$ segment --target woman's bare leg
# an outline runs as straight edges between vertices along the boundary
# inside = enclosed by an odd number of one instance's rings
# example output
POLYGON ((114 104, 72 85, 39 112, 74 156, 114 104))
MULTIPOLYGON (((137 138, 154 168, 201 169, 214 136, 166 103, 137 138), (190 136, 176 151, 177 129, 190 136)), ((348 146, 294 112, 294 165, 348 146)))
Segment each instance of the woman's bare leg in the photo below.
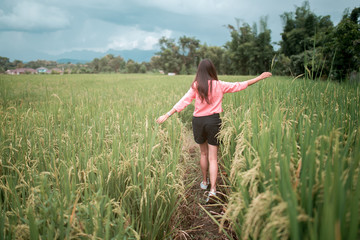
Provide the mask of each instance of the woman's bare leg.
POLYGON ((208 151, 209 167, 210 181, 211 187, 211 191, 216 191, 216 183, 218 172, 218 163, 217 158, 218 146, 210 145, 209 143, 208 147, 208 151))
POLYGON ((207 174, 209 165, 208 154, 208 143, 206 142, 202 144, 199 144, 200 148, 201 155, 200 158, 200 165, 203 177, 203 180, 201 180, 205 183, 207 183, 207 174))

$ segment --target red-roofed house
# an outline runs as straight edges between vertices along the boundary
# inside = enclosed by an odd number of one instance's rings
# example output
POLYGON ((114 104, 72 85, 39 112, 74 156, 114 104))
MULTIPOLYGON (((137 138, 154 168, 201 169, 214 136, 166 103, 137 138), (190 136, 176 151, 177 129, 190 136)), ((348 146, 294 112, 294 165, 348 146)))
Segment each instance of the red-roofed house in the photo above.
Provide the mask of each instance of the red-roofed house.
POLYGON ((37 71, 31 68, 16 68, 18 69, 11 70, 7 70, 6 73, 9 74, 13 75, 26 74, 36 74, 37 72, 37 71))

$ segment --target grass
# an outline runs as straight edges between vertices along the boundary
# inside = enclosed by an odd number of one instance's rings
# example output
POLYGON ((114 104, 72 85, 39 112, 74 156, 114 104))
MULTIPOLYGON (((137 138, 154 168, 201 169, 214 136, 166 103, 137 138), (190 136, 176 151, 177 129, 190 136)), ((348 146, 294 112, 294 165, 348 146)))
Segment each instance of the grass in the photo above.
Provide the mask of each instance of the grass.
POLYGON ((266 239, 270 236, 277 239, 359 239, 359 180, 358 176, 360 168, 359 133, 359 88, 344 84, 304 80, 291 81, 287 79, 273 78, 252 87, 243 92, 227 97, 224 103, 227 107, 221 136, 224 142, 223 154, 225 158, 224 163, 230 177, 229 183, 232 187, 228 209, 222 221, 231 221, 239 239, 266 239))
MULTIPOLYGON (((185 169, 182 150, 192 113, 191 106, 162 125, 155 124, 155 119, 170 109, 189 88, 194 76, 116 75, 100 75, 48 75, 0 76, 0 239, 37 238, 165 239, 174 237, 178 222, 177 208, 186 196, 187 186, 184 182, 185 169)), ((221 157, 222 167, 226 172, 228 186, 223 188, 229 202, 225 206, 226 212, 218 224, 229 226, 238 239, 359 239, 360 166, 359 135, 359 86, 329 82, 273 77, 238 93, 225 95, 224 102, 221 157)), ((239 76, 220 76, 224 81, 241 81, 250 78, 239 76)))
MULTIPOLYGON (((24 235, 33 239, 39 236, 46 238, 109 238, 161 239, 171 235, 174 226, 170 224, 175 209, 184 191, 181 179, 181 167, 182 124, 178 119, 174 119, 164 128, 155 123, 156 117, 171 105, 165 98, 165 92, 176 82, 176 78, 171 79, 141 75, 91 75, 45 76, 1 76, 1 129, 0 133, 1 164, 0 201, 1 217, 0 222, 1 238, 18 238, 24 235)), ((181 91, 173 98, 180 97, 181 91)))

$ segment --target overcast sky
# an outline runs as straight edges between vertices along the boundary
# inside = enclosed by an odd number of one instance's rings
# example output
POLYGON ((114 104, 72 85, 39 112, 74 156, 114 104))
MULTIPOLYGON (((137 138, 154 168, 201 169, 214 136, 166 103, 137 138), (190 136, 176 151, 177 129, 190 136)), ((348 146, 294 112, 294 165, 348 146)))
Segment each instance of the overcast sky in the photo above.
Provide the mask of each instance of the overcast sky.
MULTIPOLYGON (((295 11, 295 6, 301 6, 304 0, 162 0, 7 0, 0 0, 0 56, 7 56, 10 60, 19 59, 25 61, 41 59, 45 57, 55 56, 75 50, 87 50, 99 52, 105 52, 110 49, 119 50, 130 50, 134 49, 153 50, 157 48, 158 39, 163 36, 176 39, 184 35, 197 38, 204 44, 221 46, 230 40, 230 34, 225 25, 230 24, 236 25, 235 17, 252 25, 254 22, 258 22, 261 16, 268 16, 268 26, 272 31, 272 42, 279 41, 283 26, 280 16, 283 12, 295 11)), ((346 8, 352 9, 360 5, 358 0, 310 0, 310 8, 318 16, 330 15, 332 22, 336 25, 341 19, 343 12, 346 8)))

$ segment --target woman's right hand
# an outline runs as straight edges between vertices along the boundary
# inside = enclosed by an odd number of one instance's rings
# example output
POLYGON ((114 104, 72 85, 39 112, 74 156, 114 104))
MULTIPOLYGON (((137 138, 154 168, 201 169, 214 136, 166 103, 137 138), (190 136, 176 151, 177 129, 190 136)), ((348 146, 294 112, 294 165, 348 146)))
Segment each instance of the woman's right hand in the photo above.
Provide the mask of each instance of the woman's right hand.
POLYGON ((169 117, 167 114, 165 114, 161 116, 155 121, 160 124, 166 121, 169 117))

